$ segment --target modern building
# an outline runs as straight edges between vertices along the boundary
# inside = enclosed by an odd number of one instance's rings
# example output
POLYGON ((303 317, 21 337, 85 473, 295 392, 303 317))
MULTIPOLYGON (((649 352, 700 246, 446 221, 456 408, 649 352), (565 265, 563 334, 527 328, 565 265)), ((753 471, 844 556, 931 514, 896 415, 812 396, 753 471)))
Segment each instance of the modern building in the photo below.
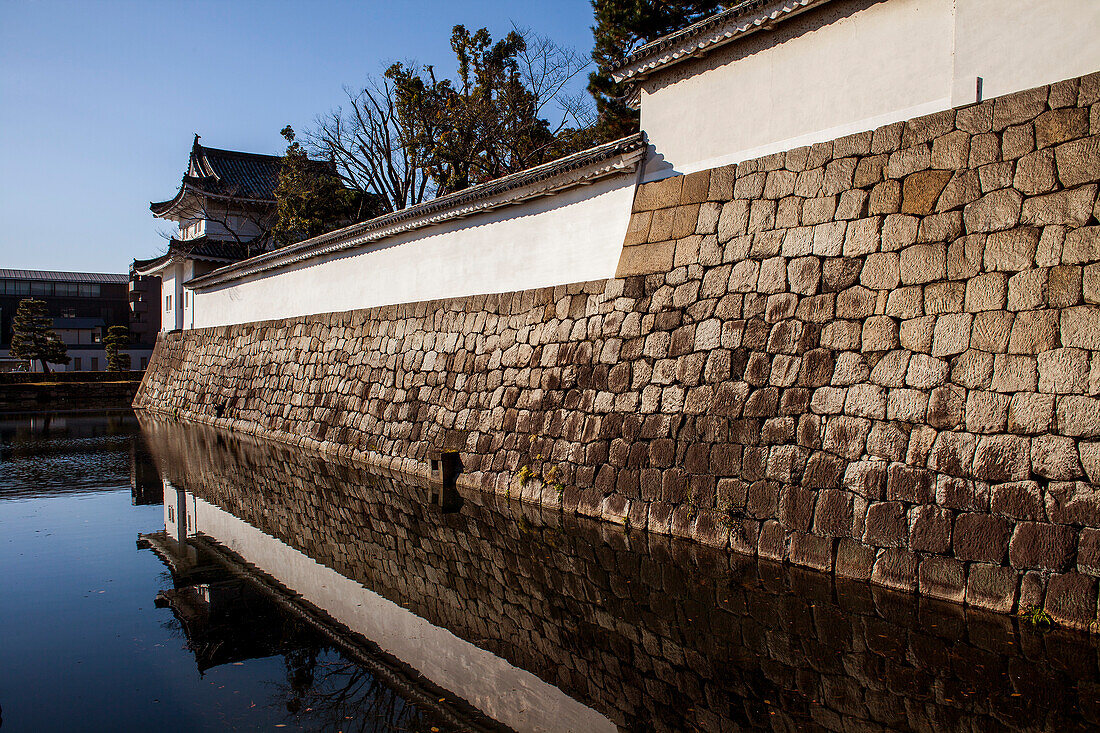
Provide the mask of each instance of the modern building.
MULTIPOLYGON (((135 289, 149 294, 158 289, 142 282, 141 278, 158 278, 159 284, 158 310, 161 330, 181 329, 193 325, 193 309, 190 294, 183 287, 184 282, 219 268, 267 251, 271 246, 270 231, 275 215, 274 191, 278 184, 281 157, 217 149, 200 145, 196 134, 180 188, 172 199, 149 204, 155 217, 173 222, 179 226, 178 234, 169 240, 167 251, 158 257, 133 262, 131 269, 135 289)), ((150 302, 151 297, 136 302, 150 302)))
MULTIPOLYGON (((6 370, 39 369, 40 364, 28 365, 27 361, 11 357, 12 322, 20 301, 27 299, 44 300, 54 330, 66 345, 71 362, 67 365, 50 366, 57 371, 101 371, 106 369, 107 363, 102 341, 109 327, 117 325, 131 327, 131 312, 128 296, 128 278, 126 274, 0 269, 0 367, 6 370)), ((131 364, 134 369, 145 368, 151 351, 152 342, 135 339, 133 346, 125 351, 131 355, 131 364)))

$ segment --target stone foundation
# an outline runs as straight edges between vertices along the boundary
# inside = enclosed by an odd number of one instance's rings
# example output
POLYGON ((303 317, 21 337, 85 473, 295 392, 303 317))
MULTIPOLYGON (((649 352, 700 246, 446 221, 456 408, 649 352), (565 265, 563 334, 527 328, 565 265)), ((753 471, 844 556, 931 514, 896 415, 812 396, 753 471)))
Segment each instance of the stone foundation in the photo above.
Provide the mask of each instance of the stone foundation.
POLYGON ((573 512, 939 598, 1003 612, 1041 606, 1060 623, 1084 627, 1096 622, 1100 545, 1100 238, 1096 209, 1100 164, 1100 73, 752 161, 645 185, 638 190, 617 279, 175 333, 162 336, 134 405, 423 474, 431 451, 458 450, 465 467, 460 483, 573 512))

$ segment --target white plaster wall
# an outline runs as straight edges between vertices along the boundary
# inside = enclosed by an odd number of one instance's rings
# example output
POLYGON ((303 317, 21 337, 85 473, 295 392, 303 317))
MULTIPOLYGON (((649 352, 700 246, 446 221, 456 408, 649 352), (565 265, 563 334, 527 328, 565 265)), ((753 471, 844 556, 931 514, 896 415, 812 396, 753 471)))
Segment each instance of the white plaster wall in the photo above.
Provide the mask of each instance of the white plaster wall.
POLYGON ((642 85, 641 124, 659 157, 646 165, 645 180, 659 179, 673 172, 688 173, 842 136, 975 101, 975 77, 982 76, 984 99, 1100 70, 1100 0, 841 0, 836 1, 780 24, 774 31, 759 31, 695 62, 685 62, 657 74, 642 85), (824 25, 817 19, 844 16, 824 25))
MULTIPOLYGON (((492 718, 520 731, 582 731, 594 733, 618 730, 610 720, 533 675, 431 623, 314 560, 229 513, 201 499, 188 495, 187 510, 194 518, 189 534, 201 532, 227 547, 301 597, 421 673, 426 678, 466 700, 492 718)), ((177 497, 165 491, 165 503, 182 504, 177 497)), ((166 510, 166 530, 171 534, 179 531, 178 524, 169 524, 166 510)))
POLYGON ((194 327, 205 327, 450 297, 502 292, 614 277, 623 242, 634 192, 635 172, 628 172, 556 194, 395 236, 349 251, 292 265, 286 268, 195 292, 194 327))
POLYGON ((179 308, 178 303, 181 293, 180 283, 182 282, 179 263, 173 262, 160 272, 161 282, 161 294, 159 302, 159 306, 161 313, 162 331, 168 331, 182 327, 182 314, 179 308), (166 296, 172 295, 171 309, 167 308, 166 296))
POLYGON ((1100 70, 1100 0, 956 0, 956 40, 953 97, 953 106, 974 102, 976 77, 983 77, 983 97, 990 98, 1072 77, 1080 76, 1100 70))

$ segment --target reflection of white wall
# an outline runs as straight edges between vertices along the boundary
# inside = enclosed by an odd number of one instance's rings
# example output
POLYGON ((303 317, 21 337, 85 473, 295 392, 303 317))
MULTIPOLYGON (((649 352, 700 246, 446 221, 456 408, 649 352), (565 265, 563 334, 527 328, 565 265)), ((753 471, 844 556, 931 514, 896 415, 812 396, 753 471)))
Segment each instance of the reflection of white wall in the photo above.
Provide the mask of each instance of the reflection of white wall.
POLYGON ((613 277, 617 265, 632 202, 635 174, 631 172, 551 195, 391 237, 343 253, 312 259, 279 270, 196 291, 194 327, 205 327, 458 296, 502 292, 613 277))
POLYGON ((696 61, 686 61, 656 73, 642 85, 641 124, 664 165, 649 164, 646 178, 659 178, 673 171, 686 173, 830 139, 974 101, 976 76, 983 76, 984 99, 1100 70, 1100 0, 835 0, 820 8, 781 23, 772 31, 757 31, 696 61), (839 14, 844 17, 824 24, 820 21, 839 14))
MULTIPOLYGON (((216 506, 188 495, 187 511, 193 515, 193 527, 189 534, 200 532, 218 541, 313 605, 326 611, 332 618, 377 644, 383 651, 398 658, 436 684, 461 697, 492 718, 518 731, 614 731, 618 729, 606 718, 533 675, 431 623, 319 563, 216 506)), ((165 505, 184 506, 169 483, 165 482, 165 505)), ((178 531, 178 521, 170 526, 166 509, 166 530, 171 534, 178 531)))

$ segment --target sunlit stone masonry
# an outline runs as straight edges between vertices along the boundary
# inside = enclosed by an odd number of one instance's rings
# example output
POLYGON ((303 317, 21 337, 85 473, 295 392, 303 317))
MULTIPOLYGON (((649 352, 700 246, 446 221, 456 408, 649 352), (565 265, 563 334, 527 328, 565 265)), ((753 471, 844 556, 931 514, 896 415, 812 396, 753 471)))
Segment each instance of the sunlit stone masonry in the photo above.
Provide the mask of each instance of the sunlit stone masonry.
POLYGON ((1100 178, 1100 73, 741 163, 642 185, 637 190, 617 278, 541 289, 440 300, 164 334, 134 405, 424 474, 433 451, 456 450, 463 465, 460 483, 577 513, 939 598, 1004 612, 1042 607, 1061 623, 1086 627, 1096 622, 1100 547, 1100 230, 1096 197, 1100 178))

